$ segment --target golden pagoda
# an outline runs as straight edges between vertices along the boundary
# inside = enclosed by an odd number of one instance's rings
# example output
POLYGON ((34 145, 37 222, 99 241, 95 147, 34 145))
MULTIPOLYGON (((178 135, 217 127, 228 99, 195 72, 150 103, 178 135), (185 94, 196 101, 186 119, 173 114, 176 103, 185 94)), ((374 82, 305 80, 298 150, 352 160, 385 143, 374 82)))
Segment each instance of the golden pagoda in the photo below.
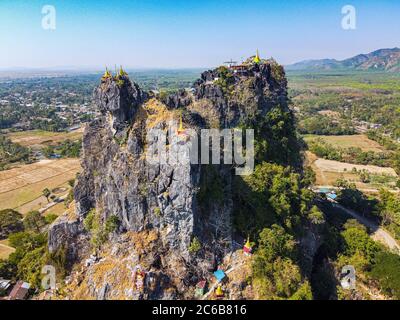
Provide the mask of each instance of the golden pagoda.
POLYGON ((123 69, 121 65, 120 68, 118 75, 120 77, 127 76, 127 74, 123 69))
POLYGON ((221 285, 218 285, 218 286, 215 291, 216 298, 217 297, 223 297, 224 295, 224 293, 221 287, 221 285))
POLYGON ((257 50, 256 55, 253 60, 253 61, 255 64, 259 64, 261 62, 261 58, 260 60, 258 49, 257 50))
POLYGON ((247 255, 251 255, 252 251, 252 246, 250 242, 249 238, 248 236, 247 241, 244 246, 243 249, 244 254, 247 255))
POLYGON ((180 115, 180 119, 179 128, 177 130, 178 135, 184 134, 185 132, 185 130, 183 126, 182 114, 180 115))
POLYGON ((108 79, 112 77, 112 75, 109 71, 107 67, 106 68, 104 75, 102 77, 103 80, 108 79))

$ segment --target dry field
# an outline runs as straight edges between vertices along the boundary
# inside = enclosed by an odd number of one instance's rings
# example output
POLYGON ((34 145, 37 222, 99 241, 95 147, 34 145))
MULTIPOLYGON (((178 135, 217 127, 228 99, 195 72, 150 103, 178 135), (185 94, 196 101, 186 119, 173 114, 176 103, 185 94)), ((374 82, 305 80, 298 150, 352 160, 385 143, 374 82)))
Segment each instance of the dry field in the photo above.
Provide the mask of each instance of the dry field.
POLYGON ((46 198, 42 196, 42 190, 46 188, 52 190, 58 188, 63 188, 56 190, 55 194, 59 196, 68 192, 68 180, 75 178, 76 174, 80 169, 79 159, 60 159, 58 160, 42 160, 36 163, 18 166, 8 170, 0 171, 0 209, 13 208, 19 211, 23 214, 31 210, 36 210, 47 204, 46 198))
POLYGON ((8 133, 7 137, 11 139, 11 141, 18 144, 36 149, 48 145, 56 144, 56 143, 64 141, 68 139, 73 141, 77 140, 81 138, 83 134, 83 126, 82 128, 69 132, 51 132, 39 130, 24 131, 8 133))
POLYGON ((373 166, 375 165, 360 165, 330 160, 323 159, 319 157, 314 163, 319 169, 323 171, 334 172, 351 172, 355 167, 359 171, 365 170, 372 174, 383 174, 392 176, 396 176, 396 172, 392 168, 373 166))
POLYGON ((376 189, 383 186, 370 183, 362 183, 358 174, 352 172, 353 168, 355 168, 359 171, 366 170, 372 175, 385 175, 391 177, 397 177, 396 172, 391 168, 386 168, 369 165, 358 165, 323 159, 319 158, 314 154, 308 151, 306 153, 306 164, 310 166, 316 174, 316 185, 332 186, 339 178, 354 182, 359 189, 376 189))
POLYGON ((332 136, 327 136, 305 135, 304 138, 306 142, 319 138, 325 141, 334 147, 338 148, 342 148, 359 147, 364 151, 383 152, 386 150, 381 146, 376 142, 372 140, 368 139, 368 137, 364 135, 354 135, 332 136))
POLYGON ((1 240, 0 243, 0 259, 7 259, 9 255, 15 251, 15 249, 9 246, 8 245, 8 240, 1 240))

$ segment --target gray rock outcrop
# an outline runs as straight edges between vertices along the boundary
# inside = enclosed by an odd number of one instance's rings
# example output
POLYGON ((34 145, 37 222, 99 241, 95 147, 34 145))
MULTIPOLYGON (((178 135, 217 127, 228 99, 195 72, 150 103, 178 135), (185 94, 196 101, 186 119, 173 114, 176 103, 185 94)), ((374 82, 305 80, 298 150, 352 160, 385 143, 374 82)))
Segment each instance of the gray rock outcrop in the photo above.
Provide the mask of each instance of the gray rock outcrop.
MULTIPOLYGON (((191 92, 180 91, 166 99, 164 104, 144 92, 126 76, 103 79, 101 84, 94 90, 94 100, 102 115, 86 126, 83 138, 82 170, 74 191, 77 218, 75 222, 57 221, 49 231, 49 251, 54 252, 64 245, 73 246, 73 240, 84 231, 82 223, 90 210, 95 210, 104 224, 110 216, 116 216, 120 222, 118 232, 132 231, 137 232, 153 229, 158 231, 162 246, 159 250, 167 254, 162 259, 182 259, 187 265, 187 270, 181 278, 188 281, 196 279, 206 272, 212 270, 225 253, 230 250, 232 239, 232 215, 233 205, 231 188, 233 171, 231 165, 208 165, 194 164, 184 157, 180 163, 150 163, 146 159, 146 151, 152 148, 158 141, 146 139, 150 128, 168 130, 169 120, 164 114, 176 114, 176 109, 184 108, 183 117, 186 128, 197 130, 208 127, 233 128, 246 121, 250 121, 257 115, 266 113, 275 105, 287 110, 286 80, 282 67, 273 62, 260 65, 249 65, 245 72, 238 74, 221 68, 203 73, 200 79, 195 82, 191 92), (195 253, 191 246, 194 238, 202 245, 195 253), (211 186, 218 181, 218 192, 211 186)), ((190 142, 168 138, 168 145, 171 150, 190 142)), ((104 299, 109 289, 106 285, 99 296, 104 299)))

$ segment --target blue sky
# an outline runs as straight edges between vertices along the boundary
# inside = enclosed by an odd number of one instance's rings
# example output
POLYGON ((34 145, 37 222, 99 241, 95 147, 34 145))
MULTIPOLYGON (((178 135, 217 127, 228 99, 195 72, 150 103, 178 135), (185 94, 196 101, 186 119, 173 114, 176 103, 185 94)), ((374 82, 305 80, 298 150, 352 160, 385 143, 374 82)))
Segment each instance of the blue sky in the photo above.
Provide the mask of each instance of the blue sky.
POLYGON ((128 67, 159 68, 208 67, 216 66, 229 59, 239 60, 253 54, 258 47, 262 57, 273 57, 284 65, 306 59, 321 58, 332 58, 343 59, 359 53, 366 53, 380 48, 399 47, 400 21, 400 0, 358 1, 348 0, 341 1, 335 0, 305 1, 301 0, 269 1, 253 0, 231 1, 221 0, 184 1, 178 0, 123 0, 117 1, 93 0, 0 0, 0 67, 60 67, 64 66, 97 67, 121 65, 128 67), (357 9, 357 30, 343 30, 341 26, 341 8, 349 3, 357 9), (53 5, 56 9, 56 30, 43 30, 41 25, 42 15, 41 10, 44 5, 53 5))

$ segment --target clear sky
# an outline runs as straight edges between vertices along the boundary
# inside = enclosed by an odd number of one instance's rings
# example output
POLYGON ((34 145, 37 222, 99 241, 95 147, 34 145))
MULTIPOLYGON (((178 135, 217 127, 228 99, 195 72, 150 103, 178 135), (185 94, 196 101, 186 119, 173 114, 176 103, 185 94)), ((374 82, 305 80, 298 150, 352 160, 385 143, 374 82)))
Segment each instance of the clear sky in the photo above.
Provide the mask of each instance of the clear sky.
POLYGON ((262 57, 273 57, 284 65, 306 59, 323 58, 343 59, 359 53, 366 53, 376 49, 400 46, 400 0, 321 0, 317 1, 289 0, 276 1, 272 0, 229 0, 168 0, 45 0, 0 0, 0 68, 17 67, 59 67, 63 66, 96 67, 123 65, 127 67, 159 67, 166 68, 189 67, 213 67, 231 58, 237 60, 252 55, 258 47, 262 57), (356 8, 357 30, 343 30, 341 26, 342 15, 341 8, 349 3, 356 8), (56 9, 56 30, 43 30, 41 9, 45 5, 53 5, 56 9))

